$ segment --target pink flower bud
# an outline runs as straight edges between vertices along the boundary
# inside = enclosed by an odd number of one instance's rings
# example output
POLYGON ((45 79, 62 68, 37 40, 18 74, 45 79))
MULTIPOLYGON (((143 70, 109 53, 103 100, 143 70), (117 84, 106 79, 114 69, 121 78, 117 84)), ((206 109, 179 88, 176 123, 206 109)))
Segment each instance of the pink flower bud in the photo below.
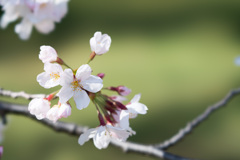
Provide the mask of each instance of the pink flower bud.
POLYGON ((104 73, 100 73, 96 75, 102 79, 106 76, 105 75, 104 73))

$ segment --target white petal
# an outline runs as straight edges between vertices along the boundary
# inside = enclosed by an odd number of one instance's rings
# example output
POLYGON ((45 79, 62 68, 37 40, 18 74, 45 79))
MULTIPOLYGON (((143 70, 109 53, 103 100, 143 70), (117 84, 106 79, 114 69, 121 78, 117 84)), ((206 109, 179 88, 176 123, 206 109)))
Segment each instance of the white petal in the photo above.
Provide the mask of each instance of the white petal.
POLYGON ((101 77, 91 75, 89 78, 84 81, 81 82, 81 84, 83 87, 85 89, 91 92, 95 93, 101 90, 103 86, 102 82, 104 81, 100 78, 101 77))
POLYGON ((96 132, 96 128, 94 128, 87 130, 87 131, 80 135, 79 140, 78 138, 78 142, 81 146, 82 145, 91 138, 93 138, 95 136, 96 132))
POLYGON ((63 118, 62 117, 66 118, 71 115, 71 106, 68 104, 63 103, 63 105, 62 103, 59 109, 58 114, 59 118, 63 118))
POLYGON ((136 114, 146 114, 148 109, 144 104, 140 103, 132 103, 128 105, 125 106, 128 108, 130 114, 130 118, 134 118, 138 115, 136 114))
POLYGON ((122 110, 119 117, 120 121, 119 124, 121 128, 125 129, 129 129, 129 115, 128 111, 124 110, 122 110))
POLYGON ((73 73, 71 69, 65 69, 64 72, 59 76, 61 76, 60 81, 60 85, 63 86, 67 85, 71 85, 72 81, 73 83, 74 78, 73 77, 73 73))
POLYGON ((90 40, 90 46, 92 51, 95 51, 96 45, 96 41, 94 37, 93 36, 90 40))
POLYGON ((76 74, 76 79, 79 80, 83 81, 89 78, 91 74, 92 70, 90 66, 87 64, 80 66, 77 71, 76 74))
POLYGON ((55 26, 54 21, 49 19, 50 20, 45 20, 40 22, 40 23, 35 24, 36 29, 40 32, 46 34, 47 34, 54 30, 55 26))
POLYGON ((107 130, 110 131, 111 137, 113 139, 121 141, 126 141, 126 139, 132 134, 130 133, 124 129, 119 128, 111 126, 112 125, 107 125, 105 126, 109 129, 107 130))
POLYGON ((62 103, 66 103, 74 94, 74 92, 70 85, 68 86, 63 86, 57 94, 58 97, 59 95, 59 102, 62 103))
POLYGON ((46 88, 50 88, 52 86, 46 85, 49 80, 51 79, 49 74, 45 72, 40 73, 37 77, 37 81, 42 87, 46 88))
POLYGON ((45 100, 47 99, 37 98, 35 98, 31 100, 29 104, 28 109, 30 113, 36 116, 36 118, 40 120, 41 119, 45 118, 48 111, 49 111, 50 107, 50 105, 49 101, 45 100))
POLYGON ((83 110, 82 109, 87 107, 89 105, 90 101, 90 99, 87 93, 85 92, 87 91, 81 90, 77 91, 76 90, 73 97, 76 104, 76 106, 79 110, 83 110))
POLYGON ((94 145, 99 149, 105 148, 109 145, 110 141, 110 139, 111 139, 109 134, 106 130, 106 127, 104 126, 100 126, 100 128, 99 126, 96 134, 93 139, 94 141, 94 145))
POLYGON ((43 63, 52 62, 52 61, 56 61, 58 56, 56 50, 50 46, 49 46, 44 45, 40 47, 39 59, 42 60, 43 63))
POLYGON ((14 12, 15 8, 14 6, 13 6, 9 9, 13 11, 6 12, 2 17, 1 20, 0 24, 1 22, 1 27, 4 28, 6 28, 8 25, 10 23, 16 20, 17 20, 18 16, 19 16, 17 12, 14 12))
POLYGON ((32 28, 33 26, 31 22, 25 19, 23 19, 19 25, 18 23, 15 27, 15 31, 19 36, 21 39, 26 40, 29 38, 32 31, 32 28))
POLYGON ((130 102, 132 103, 139 102, 140 98, 141 98, 141 94, 138 94, 134 96, 130 102))
POLYGON ((49 73, 53 73, 51 72, 58 73, 62 73, 63 71, 63 70, 61 66, 62 65, 60 65, 56 63, 45 63, 44 66, 44 70, 49 73))
POLYGON ((54 106, 48 111, 46 116, 47 118, 55 123, 59 118, 58 113, 59 109, 57 105, 55 106, 54 106))

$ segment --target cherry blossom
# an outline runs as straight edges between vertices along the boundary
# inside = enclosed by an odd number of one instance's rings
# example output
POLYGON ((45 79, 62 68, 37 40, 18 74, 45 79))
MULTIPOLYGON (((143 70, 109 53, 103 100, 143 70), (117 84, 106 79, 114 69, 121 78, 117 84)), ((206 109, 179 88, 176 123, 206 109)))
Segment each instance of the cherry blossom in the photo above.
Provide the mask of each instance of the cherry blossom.
POLYGON ((111 98, 111 99, 115 101, 121 102, 122 104, 122 102, 127 100, 127 98, 122 96, 117 95, 113 95, 109 97, 111 98))
POLYGON ((46 117, 47 113, 50 109, 50 102, 48 100, 41 98, 35 98, 31 100, 28 107, 29 112, 33 115, 35 115, 38 120, 40 120, 46 117))
POLYGON ((96 53, 94 54, 101 55, 105 53, 108 52, 111 44, 111 37, 109 35, 105 34, 101 35, 103 34, 100 32, 95 32, 94 37, 93 36, 90 40, 90 46, 92 51, 96 53))
POLYGON ((58 94, 60 103, 65 103, 72 97, 73 97, 77 107, 80 110, 87 107, 90 102, 90 99, 88 95, 87 91, 94 93, 95 93, 101 90, 103 86, 101 78, 97 76, 91 75, 92 70, 88 64, 86 64, 79 67, 76 73, 76 75, 74 75, 72 70, 70 69, 65 69, 62 75, 61 74, 60 84, 62 87, 58 94))
POLYGON ((63 117, 66 118, 71 115, 71 106, 68 104, 61 104, 59 103, 58 105, 54 105, 47 113, 46 118, 47 118, 55 123, 57 120, 63 117))
POLYGON ((32 31, 32 28, 35 26, 38 31, 44 34, 50 33, 55 27, 55 22, 60 22, 67 12, 67 6, 68 0, 2 0, 0 3, 4 12, 4 14, 1 19, 1 26, 2 28, 6 28, 8 24, 12 22, 18 20, 16 19, 21 18, 21 22, 15 26, 15 32, 20 35, 19 36, 20 38, 24 40, 28 39, 32 31))
POLYGON ((124 141, 130 136, 130 133, 127 131, 123 129, 116 127, 114 127, 110 125, 105 125, 107 126, 100 126, 96 128, 87 130, 86 132, 81 135, 80 136, 78 142, 81 146, 82 145, 91 138, 93 138, 94 145, 99 149, 107 148, 111 140, 124 141))
POLYGON ((47 88, 55 87, 55 86, 59 85, 60 80, 60 76, 63 72, 63 70, 61 66, 61 65, 55 63, 53 64, 49 63, 45 63, 44 66, 44 70, 46 71, 41 73, 37 76, 37 80, 42 87, 47 88))
POLYGON ((131 100, 129 104, 126 105, 126 106, 128 110, 127 110, 129 113, 129 118, 136 118, 138 114, 146 114, 148 109, 149 108, 145 107, 147 106, 141 103, 139 103, 140 97, 141 99, 141 94, 138 94, 134 96, 132 100, 131 100))
POLYGON ((42 60, 43 63, 48 63, 52 62, 57 61, 58 57, 56 50, 50 46, 49 46, 44 45, 40 47, 39 59, 42 60))

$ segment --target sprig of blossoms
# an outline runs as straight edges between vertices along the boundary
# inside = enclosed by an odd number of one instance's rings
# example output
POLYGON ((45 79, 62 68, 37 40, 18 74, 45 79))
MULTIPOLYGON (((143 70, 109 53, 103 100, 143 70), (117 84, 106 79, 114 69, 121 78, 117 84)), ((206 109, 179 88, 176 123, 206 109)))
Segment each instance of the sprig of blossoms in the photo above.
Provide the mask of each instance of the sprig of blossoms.
POLYGON ((122 103, 128 99, 124 96, 128 96, 132 90, 123 85, 120 85, 116 87, 112 86, 103 88, 103 79, 105 76, 104 72, 96 75, 92 75, 92 70, 89 64, 94 58, 97 55, 101 55, 110 50, 111 38, 107 34, 103 34, 100 32, 96 32, 90 40, 90 45, 92 52, 87 63, 82 65, 78 69, 73 69, 62 60, 58 55, 55 49, 50 46, 41 46, 40 49, 39 58, 44 64, 44 71, 37 76, 37 80, 41 86, 47 89, 52 87, 61 86, 61 88, 50 94, 46 97, 33 99, 29 104, 28 110, 32 114, 36 116, 36 118, 40 120, 46 118, 55 123, 60 118, 66 118, 71 115, 71 105, 69 101, 73 96, 76 107, 81 110, 89 106, 90 101, 95 105, 100 125, 95 128, 90 129, 84 133, 79 138, 78 142, 81 146, 87 141, 92 138, 96 147, 99 149, 106 148, 109 144, 111 140, 126 141, 128 137, 136 133, 130 126, 129 119, 136 118, 138 114, 146 114, 148 109, 145 105, 139 102, 141 95, 139 94, 135 95, 133 99, 126 105, 122 103), (109 95, 103 94, 103 90, 110 90, 115 92, 119 95, 109 95), (55 98, 59 98, 58 103, 51 107, 51 101, 55 98))
POLYGON ((4 10, 4 14, 1 19, 0 24, 2 28, 6 28, 7 27, 9 23, 13 22, 20 18, 21 22, 15 26, 15 31, 19 36, 21 39, 25 40, 29 38, 32 31, 33 26, 34 27, 40 32, 44 34, 47 34, 54 30, 55 26, 55 22, 60 22, 67 12, 67 6, 68 0, 0 0, 0 4, 2 7, 3 12, 4 10))

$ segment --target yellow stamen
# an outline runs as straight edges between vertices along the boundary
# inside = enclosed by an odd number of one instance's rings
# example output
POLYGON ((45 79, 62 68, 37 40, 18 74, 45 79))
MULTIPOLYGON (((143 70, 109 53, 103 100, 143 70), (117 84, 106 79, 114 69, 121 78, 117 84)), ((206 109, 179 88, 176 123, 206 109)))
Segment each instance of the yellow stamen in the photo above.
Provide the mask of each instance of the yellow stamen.
POLYGON ((50 78, 55 80, 55 81, 59 79, 60 77, 60 75, 56 73, 53 72, 50 74, 50 78))
POLYGON ((76 80, 71 83, 72 84, 71 89, 72 87, 73 91, 81 91, 82 89, 80 88, 84 87, 80 84, 80 81, 76 80))

